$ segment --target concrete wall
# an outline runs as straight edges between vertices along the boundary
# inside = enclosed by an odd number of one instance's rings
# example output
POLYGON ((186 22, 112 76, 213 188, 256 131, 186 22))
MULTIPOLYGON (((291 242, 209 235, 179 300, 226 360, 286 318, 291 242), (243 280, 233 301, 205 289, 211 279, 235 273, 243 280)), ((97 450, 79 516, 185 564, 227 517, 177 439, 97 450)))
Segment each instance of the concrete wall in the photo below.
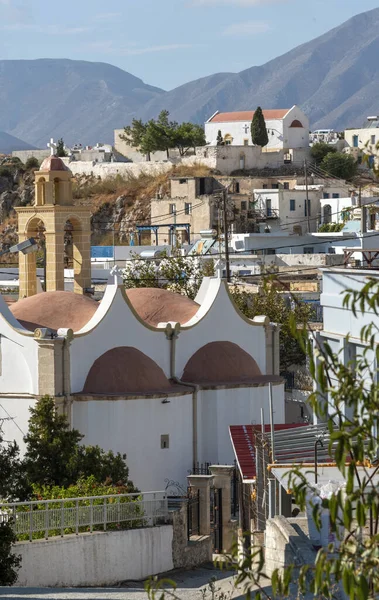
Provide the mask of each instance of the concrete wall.
POLYGON ((316 552, 313 548, 310 541, 293 526, 294 520, 286 518, 282 516, 277 516, 272 519, 268 519, 266 523, 265 540, 265 571, 269 577, 275 569, 293 565, 299 568, 304 565, 309 564, 313 565, 316 558, 316 552))
POLYGON ((30 587, 52 587, 111 586, 125 580, 139 580, 155 574, 163 573, 173 568, 172 550, 173 532, 172 525, 149 528, 88 534, 72 535, 62 538, 17 543, 14 550, 22 557, 22 564, 19 574, 18 585, 30 587))
POLYGON ((42 162, 44 158, 48 157, 51 153, 49 149, 44 150, 40 150, 36 149, 38 150, 33 150, 13 151, 11 156, 19 158, 24 164, 29 158, 33 157, 37 158, 38 161, 42 162))

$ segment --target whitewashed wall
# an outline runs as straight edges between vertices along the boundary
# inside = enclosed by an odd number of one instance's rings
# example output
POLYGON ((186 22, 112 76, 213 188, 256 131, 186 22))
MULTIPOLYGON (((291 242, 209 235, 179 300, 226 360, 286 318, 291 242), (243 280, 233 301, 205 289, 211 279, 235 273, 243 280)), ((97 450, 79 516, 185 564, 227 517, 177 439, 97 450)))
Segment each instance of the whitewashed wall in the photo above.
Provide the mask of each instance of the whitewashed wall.
MULTIPOLYGON (((261 422, 261 408, 264 408, 264 418, 266 423, 270 421, 269 408, 269 393, 268 386, 260 387, 245 387, 230 389, 202 390, 198 391, 198 453, 199 461, 223 464, 233 464, 234 456, 229 434, 229 426, 236 425, 256 424, 261 422)), ((284 386, 281 384, 272 386, 273 394, 274 418, 275 423, 285 423, 284 406, 284 386)))
POLYGON ((172 479, 186 486, 186 476, 193 463, 192 442, 192 394, 165 398, 169 401, 163 404, 165 397, 109 400, 100 398, 92 401, 73 401, 73 424, 85 437, 82 442, 87 445, 99 445, 104 449, 127 454, 126 461, 129 467, 131 480, 141 491, 161 490, 166 486, 165 479, 172 479), (169 448, 161 449, 161 435, 169 435, 169 448))
POLYGON ((138 580, 173 569, 172 548, 173 528, 171 524, 152 528, 66 536, 62 538, 17 543, 15 549, 17 554, 21 555, 22 562, 17 585, 23 587, 67 587, 96 586, 100 587, 111 586, 126 580, 138 580))
MULTIPOLYGON (((229 134, 233 138, 231 146, 245 146, 244 140, 248 140, 248 146, 253 146, 252 142, 250 129, 251 125, 251 121, 233 121, 229 122, 213 122, 205 123, 205 132, 207 143, 215 145, 219 129, 224 137, 229 134)), ((279 149, 283 148, 283 120, 279 119, 275 120, 266 120, 266 128, 274 133, 274 135, 269 134, 269 142, 266 148, 269 149, 279 149)))

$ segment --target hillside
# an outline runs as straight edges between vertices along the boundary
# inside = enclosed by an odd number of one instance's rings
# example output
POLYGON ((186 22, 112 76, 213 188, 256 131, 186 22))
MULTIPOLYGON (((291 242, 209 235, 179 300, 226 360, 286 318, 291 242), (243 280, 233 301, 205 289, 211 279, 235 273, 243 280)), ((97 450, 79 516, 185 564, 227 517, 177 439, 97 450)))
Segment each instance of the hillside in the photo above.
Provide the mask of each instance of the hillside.
POLYGON ((149 102, 141 114, 145 118, 153 116, 164 107, 171 111, 171 116, 177 120, 195 120, 201 123, 217 110, 236 110, 253 108, 259 105, 271 108, 287 107, 298 103, 308 115, 313 128, 330 127, 342 129, 348 126, 360 126, 368 114, 377 114, 379 107, 377 100, 379 93, 379 8, 356 16, 325 34, 261 66, 251 68, 236 74, 222 73, 190 82, 149 102))
POLYGON ((116 67, 103 63, 95 63, 62 59, 41 59, 39 60, 10 60, 0 61, 0 129, 20 138, 38 147, 46 148, 46 142, 52 135, 55 139, 62 137, 70 144, 80 141, 87 143, 108 142, 113 141, 113 129, 127 122, 140 106, 164 92, 151 86, 143 84, 142 80, 116 67))
POLYGON ((259 105, 270 108, 286 107, 298 103, 309 116, 312 128, 331 127, 339 129, 360 125, 369 114, 378 114, 379 78, 379 8, 356 16, 325 34, 261 66, 254 66, 239 73, 219 73, 187 83, 169 92, 147 85, 140 79, 120 69, 107 64, 57 59, 0 61, 0 129, 42 148, 50 137, 63 137, 67 143, 113 142, 113 129, 124 127, 134 116, 146 119, 154 117, 164 108, 169 110, 172 118, 178 121, 187 120, 202 123, 217 110, 251 109, 259 105))
POLYGON ((15 150, 31 150, 35 148, 35 147, 3 131, 0 131, 0 154, 9 154, 15 150))

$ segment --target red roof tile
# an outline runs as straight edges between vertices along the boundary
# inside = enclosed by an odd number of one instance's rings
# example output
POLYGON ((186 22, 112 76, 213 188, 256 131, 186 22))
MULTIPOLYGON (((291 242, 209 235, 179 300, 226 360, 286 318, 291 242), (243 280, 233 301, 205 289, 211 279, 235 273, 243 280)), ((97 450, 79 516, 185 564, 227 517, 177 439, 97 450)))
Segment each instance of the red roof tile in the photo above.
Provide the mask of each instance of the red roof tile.
MULTIPOLYGON (((254 115, 254 111, 238 111, 236 112, 229 112, 217 113, 209 122, 222 122, 245 121, 251 121, 254 115)), ((263 110, 264 120, 283 119, 290 109, 273 109, 263 110)))

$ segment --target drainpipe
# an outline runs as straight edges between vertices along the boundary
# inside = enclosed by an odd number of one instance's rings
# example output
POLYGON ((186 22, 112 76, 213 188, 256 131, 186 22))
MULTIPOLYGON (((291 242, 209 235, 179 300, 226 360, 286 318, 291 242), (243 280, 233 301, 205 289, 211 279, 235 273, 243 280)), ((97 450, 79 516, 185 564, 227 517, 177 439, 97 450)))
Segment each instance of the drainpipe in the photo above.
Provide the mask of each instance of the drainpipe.
POLYGON ((176 358, 176 341, 179 335, 180 325, 177 323, 174 328, 169 323, 166 328, 166 337, 170 343, 170 378, 173 382, 188 388, 192 389, 192 413, 193 435, 192 443, 193 449, 192 453, 193 455, 193 465, 195 466, 198 461, 198 442, 197 419, 198 412, 197 405, 197 400, 199 385, 193 383, 185 382, 175 376, 176 358))

